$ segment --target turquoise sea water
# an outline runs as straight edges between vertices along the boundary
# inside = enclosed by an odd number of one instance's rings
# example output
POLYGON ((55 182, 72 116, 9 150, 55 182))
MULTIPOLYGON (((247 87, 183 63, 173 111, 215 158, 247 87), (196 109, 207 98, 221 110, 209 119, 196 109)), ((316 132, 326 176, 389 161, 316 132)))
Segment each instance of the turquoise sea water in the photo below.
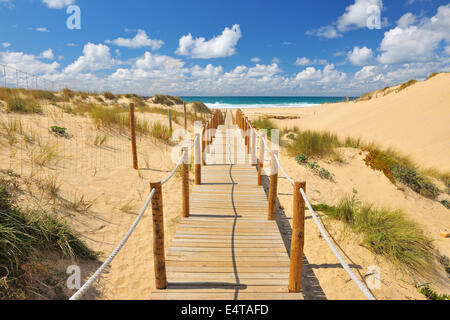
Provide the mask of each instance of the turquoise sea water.
POLYGON ((324 104, 325 102, 332 103, 345 101, 345 98, 341 97, 179 97, 187 102, 199 101, 205 103, 208 107, 217 109, 236 108, 274 108, 278 107, 282 108, 291 107, 307 107, 324 104))

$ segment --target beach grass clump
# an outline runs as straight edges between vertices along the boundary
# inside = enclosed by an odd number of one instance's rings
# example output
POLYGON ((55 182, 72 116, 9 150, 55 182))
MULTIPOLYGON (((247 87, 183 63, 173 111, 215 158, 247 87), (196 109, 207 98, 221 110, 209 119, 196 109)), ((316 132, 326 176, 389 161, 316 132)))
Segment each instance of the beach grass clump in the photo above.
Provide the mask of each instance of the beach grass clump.
POLYGON ((163 142, 168 144, 170 141, 172 133, 171 132, 169 127, 159 122, 154 122, 151 126, 150 128, 151 136, 163 142))
POLYGON ((115 100, 116 98, 116 97, 113 93, 106 91, 102 93, 104 94, 103 95, 106 99, 111 100, 115 100))
POLYGON ((400 86, 397 90, 397 92, 399 92, 406 89, 407 88, 417 83, 418 81, 414 79, 412 80, 407 81, 409 82, 404 83, 401 85, 400 86))
POLYGON ((35 211, 23 212, 14 202, 14 196, 8 191, 8 187, 3 180, 0 189, 0 292, 0 299, 15 299, 19 297, 26 298, 29 289, 31 289, 27 283, 23 283, 26 279, 25 275, 28 265, 36 260, 38 256, 36 252, 47 250, 58 253, 65 258, 88 259, 96 259, 97 255, 84 244, 70 227, 63 221, 45 212, 35 211))
POLYGON ((68 88, 63 88, 61 91, 61 93, 62 97, 66 100, 68 100, 75 97, 76 95, 76 93, 68 88))
POLYGON ((258 119, 251 121, 252 126, 259 130, 266 130, 268 139, 271 139, 272 135, 272 130, 278 130, 278 128, 270 119, 263 117, 259 117, 258 119))
POLYGON ((199 113, 212 114, 212 112, 204 103, 200 102, 190 102, 189 105, 195 110, 193 111, 199 113))
POLYGON ((296 137, 287 145, 287 151, 293 156, 298 156, 305 155, 308 157, 320 157, 329 156, 335 153, 335 148, 342 146, 337 136, 337 135, 327 132, 320 132, 308 130, 297 133, 296 137))
POLYGON ((382 171, 387 178, 394 184, 400 182, 411 188, 412 190, 421 195, 431 199, 436 199, 440 193, 439 188, 427 177, 418 171, 417 167, 414 164, 408 157, 404 157, 391 150, 384 151, 376 150, 369 150, 369 152, 364 160, 367 166, 368 166, 374 170, 382 171))
POLYGON ((362 234, 362 245, 374 253, 385 257, 392 262, 408 271, 416 273, 425 276, 432 274, 435 267, 433 263, 434 259, 434 249, 432 245, 432 241, 426 236, 420 226, 406 217, 405 213, 400 209, 378 208, 370 203, 363 203, 357 199, 355 193, 351 196, 347 195, 341 198, 336 206, 332 206, 324 205, 314 206, 314 210, 320 211, 333 218, 341 221, 352 228, 355 232, 362 234))
POLYGON ((32 114, 42 114, 42 108, 33 97, 29 96, 25 96, 18 94, 14 94, 7 97, 5 101, 7 105, 7 112, 11 113, 32 114))

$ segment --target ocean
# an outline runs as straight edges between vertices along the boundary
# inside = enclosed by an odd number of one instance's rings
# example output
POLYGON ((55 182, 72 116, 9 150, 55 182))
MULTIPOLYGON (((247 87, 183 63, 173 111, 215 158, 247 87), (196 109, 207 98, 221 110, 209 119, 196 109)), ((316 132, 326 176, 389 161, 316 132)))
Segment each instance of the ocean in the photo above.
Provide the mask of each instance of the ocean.
MULTIPOLYGON (((183 101, 190 102, 197 101, 205 103, 210 108, 220 109, 235 108, 239 107, 243 109, 250 108, 273 108, 304 107, 309 107, 323 104, 324 103, 330 103, 343 102, 347 98, 341 97, 202 97, 180 97, 183 101)), ((350 98, 351 101, 356 98, 350 98)))

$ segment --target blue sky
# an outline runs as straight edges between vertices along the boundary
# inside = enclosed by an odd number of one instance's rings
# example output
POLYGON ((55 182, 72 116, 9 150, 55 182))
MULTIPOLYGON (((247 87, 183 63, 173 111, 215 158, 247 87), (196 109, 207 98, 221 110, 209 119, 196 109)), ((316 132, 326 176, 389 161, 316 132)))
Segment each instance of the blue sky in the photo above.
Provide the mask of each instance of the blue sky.
MULTIPOLYGON (((273 1, 241 0, 144 1, 140 0, 115 1, 97 0, 0 0, 0 63, 52 80, 58 85, 83 90, 130 92, 148 95, 159 93, 182 95, 302 95, 325 96, 329 95, 352 96, 414 78, 421 79, 436 71, 450 71, 450 1, 432 0, 318 0, 314 1, 284 0, 273 1), (68 29, 66 22, 71 15, 66 12, 67 8, 74 5, 80 9, 81 29, 68 29)), ((12 71, 7 69, 7 82, 13 83, 12 71)))

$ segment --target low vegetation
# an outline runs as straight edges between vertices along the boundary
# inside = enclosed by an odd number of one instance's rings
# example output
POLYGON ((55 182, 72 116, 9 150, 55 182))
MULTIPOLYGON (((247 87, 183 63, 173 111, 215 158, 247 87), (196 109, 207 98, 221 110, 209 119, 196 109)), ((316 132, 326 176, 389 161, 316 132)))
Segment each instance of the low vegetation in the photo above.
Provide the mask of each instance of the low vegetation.
POLYGON ((326 169, 321 167, 322 166, 318 165, 316 161, 312 162, 309 161, 307 156, 303 154, 300 156, 296 157, 296 160, 299 164, 304 165, 308 167, 312 170, 320 177, 323 179, 329 180, 333 182, 335 181, 334 176, 334 174, 333 174, 326 169))
POLYGON ((268 139, 271 139, 272 135, 272 130, 278 130, 278 128, 270 119, 263 117, 259 117, 259 118, 251 122, 252 126, 259 130, 267 130, 267 135, 268 139))
POLYGON ((434 251, 431 240, 425 235, 420 226, 408 219, 402 210, 394 210, 386 208, 378 208, 370 203, 362 203, 356 198, 356 191, 352 196, 348 195, 341 198, 336 206, 331 206, 324 204, 314 206, 314 210, 320 211, 324 213, 328 216, 341 221, 358 233, 362 234, 362 245, 374 253, 381 255, 408 271, 424 276, 431 276, 435 267, 434 260, 434 251))
POLYGON ((181 98, 175 96, 163 95, 158 94, 149 100, 154 104, 159 104, 168 106, 179 105, 183 105, 184 103, 184 101, 180 99, 181 98))
POLYGON ((212 112, 204 103, 200 102, 190 102, 189 105, 195 110, 193 111, 199 113, 212 114, 212 112))
POLYGON ((439 189, 433 184, 429 178, 418 172, 416 167, 408 157, 403 157, 391 150, 384 151, 376 150, 369 150, 368 154, 364 160, 367 166, 375 170, 382 171, 389 180, 394 184, 400 182, 406 185, 419 194, 432 199, 436 199, 440 193, 439 189))
POLYGON ((33 283, 29 276, 32 268, 34 272, 44 273, 45 268, 39 260, 39 253, 46 251, 57 253, 62 257, 81 259, 94 259, 98 256, 87 247, 69 227, 61 220, 45 212, 35 211, 24 212, 14 202, 15 197, 10 193, 11 184, 6 180, 2 180, 0 186, 0 299, 26 299, 29 295, 33 295, 38 290, 33 287, 33 283))
MULTIPOLYGON (((304 131, 294 130, 298 132, 287 135, 290 140, 286 147, 289 154, 305 165, 309 163, 308 159, 315 158, 327 158, 333 160, 342 160, 339 154, 335 149, 345 147, 360 149, 368 153, 364 160, 367 166, 375 170, 383 172, 388 179, 394 184, 401 183, 407 186, 417 193, 425 197, 432 199, 436 199, 441 192, 428 176, 432 176, 442 181, 450 191, 450 173, 441 173, 436 170, 427 169, 429 170, 420 171, 417 166, 410 158, 399 153, 391 149, 382 149, 374 144, 368 144, 361 140, 348 137, 343 140, 339 139, 336 135, 325 131, 321 132, 308 130, 304 131)), ((286 130, 289 132, 295 131, 293 130, 286 130)))

